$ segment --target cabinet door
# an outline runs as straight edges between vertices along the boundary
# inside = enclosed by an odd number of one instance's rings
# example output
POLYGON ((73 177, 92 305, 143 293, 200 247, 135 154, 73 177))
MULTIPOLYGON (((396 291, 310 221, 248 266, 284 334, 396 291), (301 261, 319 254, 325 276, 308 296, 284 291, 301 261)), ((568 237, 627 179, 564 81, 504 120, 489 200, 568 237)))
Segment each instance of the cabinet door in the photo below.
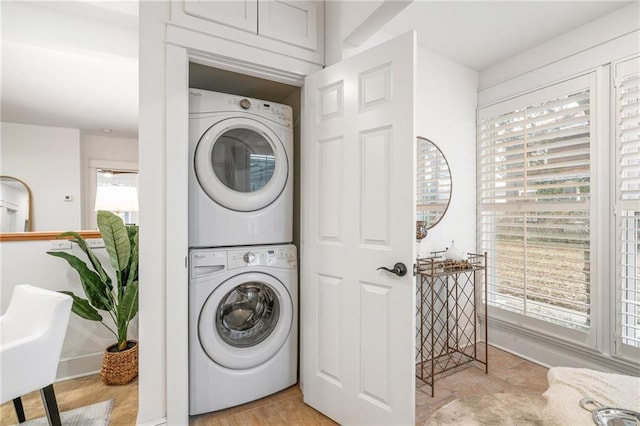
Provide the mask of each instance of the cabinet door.
POLYGON ((257 33, 257 23, 258 19, 257 15, 258 9, 256 0, 233 0, 221 1, 199 0, 185 0, 184 7, 185 13, 211 21, 241 29, 250 32, 257 33))
POLYGON ((258 13, 259 19, 258 34, 293 45, 303 47, 315 51, 318 47, 318 21, 321 14, 322 3, 316 1, 294 0, 295 1, 275 0, 258 0, 258 13))

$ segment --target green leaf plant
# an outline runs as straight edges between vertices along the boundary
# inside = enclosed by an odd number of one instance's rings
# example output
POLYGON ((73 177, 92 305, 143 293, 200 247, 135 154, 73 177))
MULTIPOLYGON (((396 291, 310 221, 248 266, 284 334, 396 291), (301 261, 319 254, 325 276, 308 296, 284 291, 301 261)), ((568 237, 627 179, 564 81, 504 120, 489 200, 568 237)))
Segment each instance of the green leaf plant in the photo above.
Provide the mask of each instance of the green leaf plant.
POLYGON ((62 233, 55 238, 68 238, 80 248, 87 256, 88 263, 67 251, 48 251, 47 254, 64 259, 78 274, 87 299, 82 298, 69 291, 59 291, 73 298, 72 312, 84 319, 101 322, 116 337, 118 352, 127 349, 127 335, 129 324, 138 312, 138 225, 125 225, 120 217, 109 211, 98 211, 97 222, 111 265, 115 269, 116 285, 114 286, 111 278, 105 271, 100 261, 81 235, 72 231, 62 233), (105 311, 111 321, 106 323, 100 311, 105 311))

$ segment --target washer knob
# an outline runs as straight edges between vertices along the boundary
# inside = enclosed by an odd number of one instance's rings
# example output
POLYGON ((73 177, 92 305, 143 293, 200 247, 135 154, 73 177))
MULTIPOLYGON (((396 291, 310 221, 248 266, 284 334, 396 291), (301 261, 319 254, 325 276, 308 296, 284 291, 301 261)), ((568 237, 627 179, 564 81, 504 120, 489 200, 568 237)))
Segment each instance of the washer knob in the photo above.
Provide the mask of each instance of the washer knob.
POLYGON ((256 257, 254 253, 252 252, 248 252, 246 253, 245 253, 243 258, 246 263, 249 264, 253 263, 256 257))
POLYGON ((240 106, 244 109, 249 109, 251 106, 251 102, 247 99, 245 98, 240 101, 240 106))

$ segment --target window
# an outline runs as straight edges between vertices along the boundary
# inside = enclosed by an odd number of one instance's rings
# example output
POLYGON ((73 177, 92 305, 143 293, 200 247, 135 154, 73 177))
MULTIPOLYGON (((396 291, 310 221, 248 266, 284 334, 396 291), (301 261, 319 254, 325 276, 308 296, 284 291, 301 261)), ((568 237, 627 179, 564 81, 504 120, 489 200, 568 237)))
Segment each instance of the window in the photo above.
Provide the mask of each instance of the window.
POLYGON ((94 210, 107 210, 112 212, 119 216, 125 224, 134 224, 138 223, 138 197, 137 193, 138 183, 138 173, 136 172, 97 169, 96 178, 97 183, 96 192, 96 200, 94 210))
POLYGON ((488 284, 488 303, 493 306, 564 327, 587 332, 590 326, 591 245, 591 165, 592 123, 591 106, 594 76, 586 75, 480 109, 478 119, 478 230, 481 248, 489 253, 488 284))
POLYGON ((617 286, 617 317, 618 330, 617 335, 623 346, 640 348, 640 69, 638 57, 618 64, 616 70, 615 96, 616 100, 616 155, 617 171, 616 176, 617 252, 616 282, 617 286))

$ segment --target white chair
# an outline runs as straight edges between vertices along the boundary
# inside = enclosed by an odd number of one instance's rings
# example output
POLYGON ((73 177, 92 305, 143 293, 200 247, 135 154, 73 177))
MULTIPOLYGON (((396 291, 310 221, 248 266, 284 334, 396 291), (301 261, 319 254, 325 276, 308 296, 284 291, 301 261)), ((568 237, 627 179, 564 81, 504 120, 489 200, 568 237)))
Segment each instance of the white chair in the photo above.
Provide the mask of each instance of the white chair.
POLYGON ((40 389, 48 420, 50 425, 60 425, 60 418, 54 392, 53 385, 71 310, 72 298, 64 294, 28 285, 18 285, 14 289, 7 311, 0 318, 0 404, 12 400, 20 423, 26 421, 20 396, 40 389))

